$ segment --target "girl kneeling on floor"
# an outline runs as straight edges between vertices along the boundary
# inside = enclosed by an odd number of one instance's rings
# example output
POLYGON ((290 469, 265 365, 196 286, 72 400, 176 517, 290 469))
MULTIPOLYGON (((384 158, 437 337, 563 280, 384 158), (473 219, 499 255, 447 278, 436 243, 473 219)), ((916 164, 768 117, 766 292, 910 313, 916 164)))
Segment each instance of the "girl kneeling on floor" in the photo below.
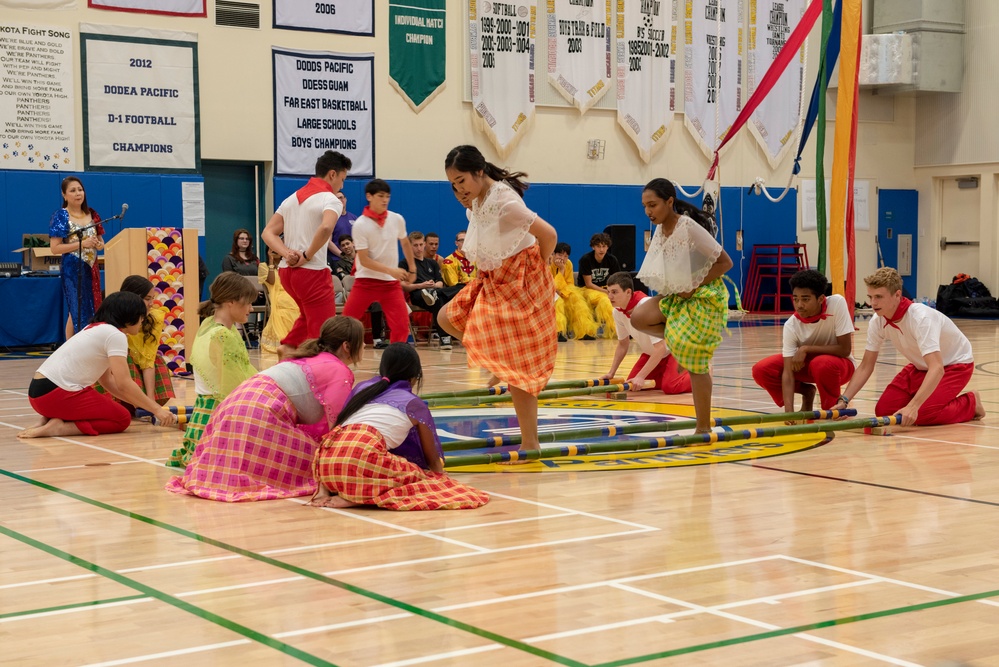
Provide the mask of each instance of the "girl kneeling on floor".
POLYGON ((457 482, 444 473, 442 449, 433 418, 425 402, 413 392, 422 382, 422 369, 418 353, 407 343, 393 343, 383 353, 379 370, 380 375, 357 385, 337 418, 337 427, 327 435, 316 454, 313 471, 319 488, 309 505, 343 508, 359 505, 370 505, 397 510, 470 509, 484 505, 490 499, 486 493, 457 482))

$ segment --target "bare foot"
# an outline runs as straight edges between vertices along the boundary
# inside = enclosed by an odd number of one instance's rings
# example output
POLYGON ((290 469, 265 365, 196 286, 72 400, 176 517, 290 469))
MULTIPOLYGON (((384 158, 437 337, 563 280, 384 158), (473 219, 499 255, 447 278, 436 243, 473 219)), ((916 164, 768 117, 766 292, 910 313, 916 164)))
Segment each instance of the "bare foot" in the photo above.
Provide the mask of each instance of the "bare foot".
POLYGON ((75 423, 54 418, 46 421, 44 424, 21 431, 17 436, 21 438, 55 437, 75 435, 82 435, 81 431, 76 427, 75 423))
POLYGON ((975 411, 973 419, 976 420, 981 420, 986 416, 986 412, 984 407, 981 402, 980 395, 978 391, 973 391, 972 394, 974 398, 975 402, 975 411))
POLYGON ((538 451, 540 448, 540 444, 528 445, 524 447, 523 443, 518 451, 520 458, 513 460, 498 462, 498 465, 523 465, 539 459, 528 459, 524 458, 524 454, 528 451, 538 451))
POLYGON ((347 500, 337 495, 332 495, 312 499, 307 505, 310 506, 332 508, 348 508, 360 505, 360 503, 355 503, 347 500))
POLYGON ((816 386, 809 384, 804 384, 802 391, 802 398, 801 411, 806 412, 814 410, 814 400, 816 393, 816 386))
POLYGON ((490 376, 490 378, 486 386, 488 387, 492 387, 498 385, 501 381, 499 377, 498 378, 495 374, 490 376))

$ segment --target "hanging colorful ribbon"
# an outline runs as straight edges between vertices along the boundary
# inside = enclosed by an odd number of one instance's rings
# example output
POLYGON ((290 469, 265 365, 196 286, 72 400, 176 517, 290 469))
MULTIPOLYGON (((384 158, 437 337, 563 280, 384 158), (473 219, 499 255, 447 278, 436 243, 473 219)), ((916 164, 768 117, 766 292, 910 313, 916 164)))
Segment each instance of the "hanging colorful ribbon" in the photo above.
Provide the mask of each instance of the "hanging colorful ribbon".
MULTIPOLYGON (((847 292, 844 262, 844 246, 853 240, 852 227, 853 176, 855 172, 855 160, 858 66, 861 31, 861 0, 843 0, 842 30, 837 98, 837 119, 834 138, 834 152, 830 194, 829 243, 830 270, 833 291, 846 297, 848 304, 853 304, 856 294, 847 292)), ((848 256, 853 256, 856 249, 851 245, 845 249, 848 256)), ((824 187, 824 183, 817 183, 817 189, 824 187)))
POLYGON ((735 120, 714 152, 714 157, 706 180, 713 180, 719 161, 719 152, 738 132, 763 100, 773 88, 789 64, 798 54, 808 35, 822 11, 823 0, 812 0, 799 22, 789 37, 786 43, 762 78, 759 85, 735 120))

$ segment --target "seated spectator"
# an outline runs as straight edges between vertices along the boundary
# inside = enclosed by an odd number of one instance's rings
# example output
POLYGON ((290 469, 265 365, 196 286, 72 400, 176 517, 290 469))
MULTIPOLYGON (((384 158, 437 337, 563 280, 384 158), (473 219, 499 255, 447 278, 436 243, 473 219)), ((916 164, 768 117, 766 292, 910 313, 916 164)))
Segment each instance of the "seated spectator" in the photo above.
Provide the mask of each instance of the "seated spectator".
POLYGON ((354 223, 358 217, 346 210, 347 203, 347 199, 343 192, 336 192, 336 196, 343 206, 343 212, 338 219, 332 233, 330 242, 327 245, 327 261, 330 266, 331 271, 335 272, 334 268, 337 258, 341 256, 342 251, 341 246, 341 240, 346 236, 351 236, 354 223))
POLYGON ((462 252, 462 248, 466 234, 464 230, 457 234, 455 239, 456 251, 443 260, 441 268, 444 284, 450 287, 459 285, 463 286, 475 278, 477 274, 475 266, 465 256, 462 252))
POLYGON ((593 340, 597 331, 597 324, 584 297, 581 289, 574 284, 572 263, 569 257, 572 248, 566 243, 558 243, 555 247, 549 266, 553 274, 557 299, 555 303, 556 313, 556 322, 559 342, 567 342, 570 331, 576 340, 593 340))
POLYGON ((438 254, 440 239, 438 234, 434 232, 428 232, 425 236, 426 245, 425 252, 426 257, 438 263, 439 266, 443 264, 445 258, 438 254))
POLYGON ((614 338, 616 334, 613 316, 613 307, 607 295, 606 284, 609 276, 621 270, 620 263, 609 251, 611 240, 608 234, 600 233, 592 235, 590 242, 591 251, 582 257, 579 264, 578 286, 583 288, 583 295, 592 310, 599 325, 603 327, 603 338, 614 338))
POLYGON ((260 262, 253 250, 250 233, 245 229, 238 229, 234 232, 231 252, 222 259, 222 271, 232 271, 245 276, 256 276, 260 262))
MULTIPOLYGON (((437 313, 461 290, 460 286, 445 287, 439 265, 432 259, 425 257, 425 237, 421 232, 415 231, 408 234, 415 262, 416 272, 415 282, 402 281, 403 290, 419 305, 433 314, 434 329, 440 337, 442 350, 452 350, 452 340, 445 330, 437 323, 437 313)), ((401 269, 407 269, 407 263, 403 260, 399 265, 401 269)))
POLYGON ((353 275, 354 271, 354 262, 356 257, 356 253, 353 241, 353 236, 346 234, 339 239, 339 246, 340 256, 335 258, 335 262, 331 257, 331 269, 332 273, 342 280, 348 276, 353 275))

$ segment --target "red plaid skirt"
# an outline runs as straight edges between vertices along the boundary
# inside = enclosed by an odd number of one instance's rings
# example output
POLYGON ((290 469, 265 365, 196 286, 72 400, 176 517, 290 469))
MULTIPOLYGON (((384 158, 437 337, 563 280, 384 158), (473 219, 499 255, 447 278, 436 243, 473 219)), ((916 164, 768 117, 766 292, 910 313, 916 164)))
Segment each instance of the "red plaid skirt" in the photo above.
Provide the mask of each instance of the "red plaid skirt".
POLYGON ((553 277, 541 257, 540 248, 536 245, 505 260, 499 269, 492 271, 479 271, 479 275, 462 289, 447 306, 447 316, 450 322, 464 332, 460 342, 467 352, 469 367, 483 367, 508 384, 535 395, 543 389, 552 374, 558 349, 557 344, 553 277))
POLYGON ((487 504, 489 498, 488 494, 460 483, 446 475, 422 469, 404 458, 390 453, 381 434, 374 427, 364 424, 353 424, 338 427, 329 433, 317 452, 314 463, 314 475, 318 483, 325 486, 332 492, 354 503, 375 505, 384 509, 401 510, 471 509, 487 504))

